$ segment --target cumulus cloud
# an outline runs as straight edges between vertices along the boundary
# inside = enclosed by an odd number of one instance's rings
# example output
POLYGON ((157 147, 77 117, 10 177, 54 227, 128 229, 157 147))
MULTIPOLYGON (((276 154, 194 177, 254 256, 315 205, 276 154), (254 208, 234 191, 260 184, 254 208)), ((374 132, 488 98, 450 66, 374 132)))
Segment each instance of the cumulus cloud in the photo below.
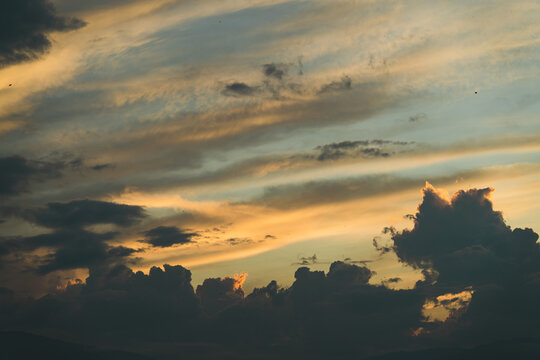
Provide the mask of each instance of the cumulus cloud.
POLYGON ((393 249, 400 260, 417 268, 434 270, 439 274, 437 279, 440 284, 451 286, 459 286, 464 284, 479 285, 496 282, 500 283, 514 280, 523 274, 540 271, 540 249, 537 243, 538 235, 531 229, 511 229, 505 222, 501 212, 494 210, 490 198, 493 188, 460 190, 450 200, 428 184, 424 190, 424 197, 414 217, 414 228, 393 234, 393 249))
POLYGON ((49 33, 55 31, 71 31, 82 27, 86 24, 81 20, 76 18, 68 18, 57 15, 55 8, 49 0, 19 0, 17 1, 4 1, 2 4, 2 11, 4 15, 0 24, 0 67, 29 60, 35 59, 46 52, 51 47, 51 42, 48 37, 49 33))
POLYGON ((426 280, 418 282, 417 287, 429 289, 432 300, 444 294, 461 292, 466 290, 473 293, 470 303, 465 311, 457 311, 453 319, 454 335, 464 341, 483 341, 521 336, 540 336, 534 320, 540 316, 537 304, 540 300, 540 249, 538 234, 531 229, 512 228, 506 224, 501 212, 494 210, 490 197, 493 188, 460 190, 450 198, 427 183, 424 192, 423 200, 413 218, 415 227, 400 231, 390 230, 392 245, 383 249, 391 249, 401 261, 422 271, 426 280))
POLYGON ((244 297, 244 292, 240 283, 238 286, 240 280, 230 277, 224 278, 209 278, 204 280, 203 284, 198 286, 196 290, 196 293, 200 300, 205 311, 210 314, 215 314, 223 310, 228 307, 241 303, 244 297))
MULTIPOLYGON (((323 358, 334 352, 337 357, 347 354, 360 355, 370 353, 366 348, 367 344, 375 342, 395 345, 407 339, 410 330, 419 324, 423 297, 414 290, 391 290, 381 286, 368 284, 373 273, 368 268, 342 262, 333 262, 327 274, 304 267, 296 271, 294 284, 289 288, 281 288, 274 280, 265 287, 255 289, 245 298, 242 286, 247 274, 223 278, 209 278, 193 290, 190 271, 180 266, 153 267, 147 275, 140 272, 135 273, 122 264, 91 267, 86 283, 74 282, 65 289, 43 298, 23 303, 10 303, 8 291, 3 296, 8 306, 24 307, 23 318, 11 312, 3 326, 8 327, 23 323, 26 329, 54 328, 69 331, 76 337, 82 335, 99 343, 112 337, 121 343, 128 341, 146 342, 155 340, 177 343, 177 349, 185 349, 182 344, 186 342, 205 341, 204 351, 210 353, 209 358, 223 352, 253 353, 253 359, 264 353, 272 358, 294 358, 299 351, 316 358, 323 358), (46 315, 41 317, 31 316, 38 311, 46 315)), ((189 358, 202 358, 197 355, 189 358)))

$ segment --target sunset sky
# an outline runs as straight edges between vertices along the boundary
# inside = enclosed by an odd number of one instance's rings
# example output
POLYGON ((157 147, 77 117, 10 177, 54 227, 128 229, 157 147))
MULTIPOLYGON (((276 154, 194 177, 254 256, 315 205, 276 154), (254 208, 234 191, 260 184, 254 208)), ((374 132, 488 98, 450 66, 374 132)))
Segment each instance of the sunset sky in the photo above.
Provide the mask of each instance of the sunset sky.
MULTIPOLYGON (((208 278, 241 276, 246 294, 274 280, 282 287, 292 286, 296 269, 303 265, 326 272, 334 261, 367 266, 374 272, 369 284, 385 284, 392 289, 411 289, 424 278, 421 267, 401 258, 399 251, 380 251, 392 242, 392 231, 414 227, 413 217, 427 190, 449 199, 457 190, 494 188, 487 196, 510 227, 540 229, 540 2, 532 0, 515 1, 229 0, 94 0, 24 0, 34 10, 19 13, 14 1, 1 1, 16 15, 4 18, 0 38, 0 237, 0 285, 20 296, 38 297, 85 281, 103 251, 109 261, 148 273, 152 266, 181 265, 191 270, 194 288, 208 278), (67 245, 58 239, 81 236, 67 245), (86 238, 95 240, 98 247, 87 246, 86 238)), ((462 296, 470 298, 472 292, 464 287, 462 296)))

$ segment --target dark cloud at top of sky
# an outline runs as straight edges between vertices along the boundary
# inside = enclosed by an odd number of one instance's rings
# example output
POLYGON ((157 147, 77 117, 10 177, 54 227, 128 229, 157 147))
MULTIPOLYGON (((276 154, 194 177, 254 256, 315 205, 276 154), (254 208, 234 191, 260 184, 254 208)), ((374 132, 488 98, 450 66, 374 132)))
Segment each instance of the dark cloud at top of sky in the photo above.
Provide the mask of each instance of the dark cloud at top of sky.
POLYGON ((49 203, 43 207, 25 210, 21 213, 23 218, 38 225, 50 228, 78 228, 91 225, 102 224, 112 224, 120 226, 128 226, 138 222, 146 217, 144 209, 139 206, 127 205, 95 200, 87 200, 76 200, 65 203, 49 203))
POLYGON ((197 236, 200 234, 191 232, 187 232, 174 226, 160 226, 144 232, 146 239, 141 241, 151 245, 154 247, 170 247, 177 244, 184 244, 192 242, 192 238, 197 236))
POLYGON ((2 175, 0 178, 0 196, 12 196, 28 190, 29 183, 33 180, 41 180, 53 177, 60 176, 60 171, 64 166, 62 163, 53 163, 28 160, 20 156, 10 156, 6 157, 0 158, 0 172, 2 175))
POLYGON ((35 59, 47 51, 51 47, 51 42, 48 37, 48 32, 59 31, 68 31, 78 29, 85 25, 84 21, 74 18, 69 18, 58 16, 54 7, 50 1, 46 0, 19 0, 15 1, 2 1, 2 14, 0 24, 0 67, 7 65, 29 60, 35 59))

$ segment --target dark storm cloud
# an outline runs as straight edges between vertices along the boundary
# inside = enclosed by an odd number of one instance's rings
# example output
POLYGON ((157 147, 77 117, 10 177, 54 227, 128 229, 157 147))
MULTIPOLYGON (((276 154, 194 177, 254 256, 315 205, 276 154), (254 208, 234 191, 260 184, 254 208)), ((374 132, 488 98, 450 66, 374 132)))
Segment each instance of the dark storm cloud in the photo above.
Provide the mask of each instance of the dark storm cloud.
POLYGON ((191 242, 193 237, 199 236, 199 233, 187 232, 174 226, 160 226, 147 231, 143 233, 146 239, 141 241, 151 245, 154 247, 169 247, 173 246, 177 244, 185 244, 191 242))
POLYGON ((257 89, 257 87, 253 87, 246 84, 242 82, 235 82, 226 85, 222 93, 225 95, 238 97, 239 96, 250 96, 256 93, 257 89))
POLYGON ((22 217, 27 220, 38 225, 50 228, 77 228, 91 225, 102 224, 112 224, 122 226, 128 226, 138 222, 147 216, 146 215, 143 208, 139 206, 126 205, 109 202, 85 199, 87 200, 76 200, 66 203, 49 203, 43 207, 33 209, 29 209, 22 212, 22 217))
POLYGON ((500 283, 514 281, 523 275, 540 271, 540 249, 537 242, 539 236, 530 229, 511 229, 505 222, 501 212, 494 210, 490 198, 491 188, 475 189, 457 192, 449 202, 431 187, 427 187, 424 192, 424 199, 414 217, 414 228, 393 234, 393 249, 400 260, 420 269, 432 269, 438 273, 438 282, 443 285, 458 286, 465 284, 478 285, 493 283, 495 279, 500 283))
POLYGON ((84 21, 74 18, 69 18, 58 16, 54 7, 48 0, 18 0, 16 1, 2 1, 2 14, 0 24, 0 67, 7 65, 29 60, 35 59, 46 52, 51 47, 51 42, 48 37, 48 33, 55 31, 68 31, 78 29, 85 25, 84 21))
MULTIPOLYGON (((114 334, 114 341, 131 341, 130 339, 153 341, 171 341, 175 335, 185 340, 189 339, 193 320, 199 316, 198 302, 191 285, 191 272, 180 266, 164 265, 163 269, 155 267, 146 275, 141 272, 136 273, 123 265, 112 265, 92 268, 85 284, 70 285, 66 290, 46 296, 31 303, 22 315, 23 319, 37 329, 51 326, 80 334, 86 333, 93 339, 105 340, 114 334)), ((15 320, 15 316, 10 316, 6 321, 15 320)), ((3 323, 2 328, 8 327, 3 323)))
POLYGON ((330 83, 323 85, 319 91, 320 94, 330 92, 349 90, 352 88, 352 79, 348 76, 343 76, 340 81, 334 81, 330 83))
POLYGON ((280 288, 274 280, 265 287, 255 289, 246 298, 237 278, 208 278, 194 291, 191 285, 191 272, 180 266, 164 265, 164 269, 153 267, 147 276, 141 272, 135 273, 122 264, 92 267, 85 283, 76 283, 63 290, 39 299, 22 303, 12 302, 10 292, 0 296, 6 303, 5 309, 18 309, 23 311, 7 312, 2 328, 21 327, 38 331, 45 328, 68 331, 76 338, 82 336, 99 344, 114 339, 115 347, 132 342, 134 351, 143 348, 147 342, 159 341, 167 349, 166 342, 174 344, 171 351, 180 352, 187 358, 214 358, 217 354, 229 353, 233 359, 242 354, 253 354, 247 358, 258 358, 263 354, 269 358, 295 358, 302 353, 316 359, 328 357, 332 352, 337 359, 347 354, 357 356, 372 353, 367 344, 394 346, 410 339, 410 329, 418 326, 424 297, 413 290, 394 290, 368 284, 373 273, 367 268, 336 261, 331 265, 327 274, 302 267, 296 271, 294 284, 288 289, 280 288), (187 356, 192 342, 205 344, 201 354, 187 356))
POLYGON ((434 296, 471 289, 473 293, 471 303, 461 316, 453 319, 454 336, 462 341, 485 341, 522 336, 540 336, 536 322, 540 315, 540 311, 537 305, 540 301, 540 247, 537 234, 531 229, 512 228, 506 224, 501 212, 494 210, 490 197, 492 188, 460 190, 449 200, 428 185, 424 191, 424 197, 414 217, 414 228, 401 231, 390 230, 392 242, 391 248, 402 262, 422 270, 426 280, 418 282, 417 287, 428 289, 434 296))
POLYGON ((20 156, 15 156, 6 157, 0 158, 0 172, 2 175, 0 178, 0 196, 8 196, 15 195, 27 191, 31 181, 38 181, 61 175, 59 171, 65 166, 61 163, 53 163, 28 160, 20 156))
POLYGON ((204 280, 203 284, 199 285, 196 290, 196 293, 205 311, 209 314, 215 314, 231 306, 239 304, 243 301, 244 296, 244 292, 241 287, 235 286, 236 282, 233 278, 228 277, 226 278, 209 278, 204 280))

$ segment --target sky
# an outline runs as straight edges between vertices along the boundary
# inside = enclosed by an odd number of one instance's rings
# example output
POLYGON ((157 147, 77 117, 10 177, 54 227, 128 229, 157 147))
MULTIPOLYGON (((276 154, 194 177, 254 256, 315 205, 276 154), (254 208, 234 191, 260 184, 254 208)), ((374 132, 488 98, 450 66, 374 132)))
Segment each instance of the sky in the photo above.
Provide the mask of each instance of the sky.
MULTIPOLYGON (((513 259, 486 261, 486 267, 531 260, 531 267, 507 272, 538 279, 540 252, 533 234, 540 229, 540 6, 537 1, 219 0, 93 0, 1 0, 0 63, 0 286, 19 307, 19 299, 62 298, 75 289, 89 289, 106 270, 122 267, 135 288, 152 277, 152 268, 180 278, 210 315, 221 314, 222 306, 205 299, 204 283, 211 288, 217 278, 234 293, 235 307, 274 281, 295 303, 300 282, 322 272, 323 280, 335 285, 334 273, 354 271, 363 288, 409 299, 425 323, 409 325, 416 333, 442 334, 451 330, 427 330, 433 323, 460 316, 487 318, 467 308, 489 283, 478 259, 469 271, 479 276, 459 276, 468 259, 449 260, 442 250, 462 254, 479 249, 499 251, 485 236, 511 240, 513 259), (530 252, 522 254, 517 248, 524 238, 530 252)), ((37 331, 37 324, 15 327, 61 338, 68 330, 58 324, 56 332, 37 331)), ((518 294, 528 287, 510 290, 497 282, 506 291, 518 294)), ((396 350, 407 342, 396 341, 396 350)))

